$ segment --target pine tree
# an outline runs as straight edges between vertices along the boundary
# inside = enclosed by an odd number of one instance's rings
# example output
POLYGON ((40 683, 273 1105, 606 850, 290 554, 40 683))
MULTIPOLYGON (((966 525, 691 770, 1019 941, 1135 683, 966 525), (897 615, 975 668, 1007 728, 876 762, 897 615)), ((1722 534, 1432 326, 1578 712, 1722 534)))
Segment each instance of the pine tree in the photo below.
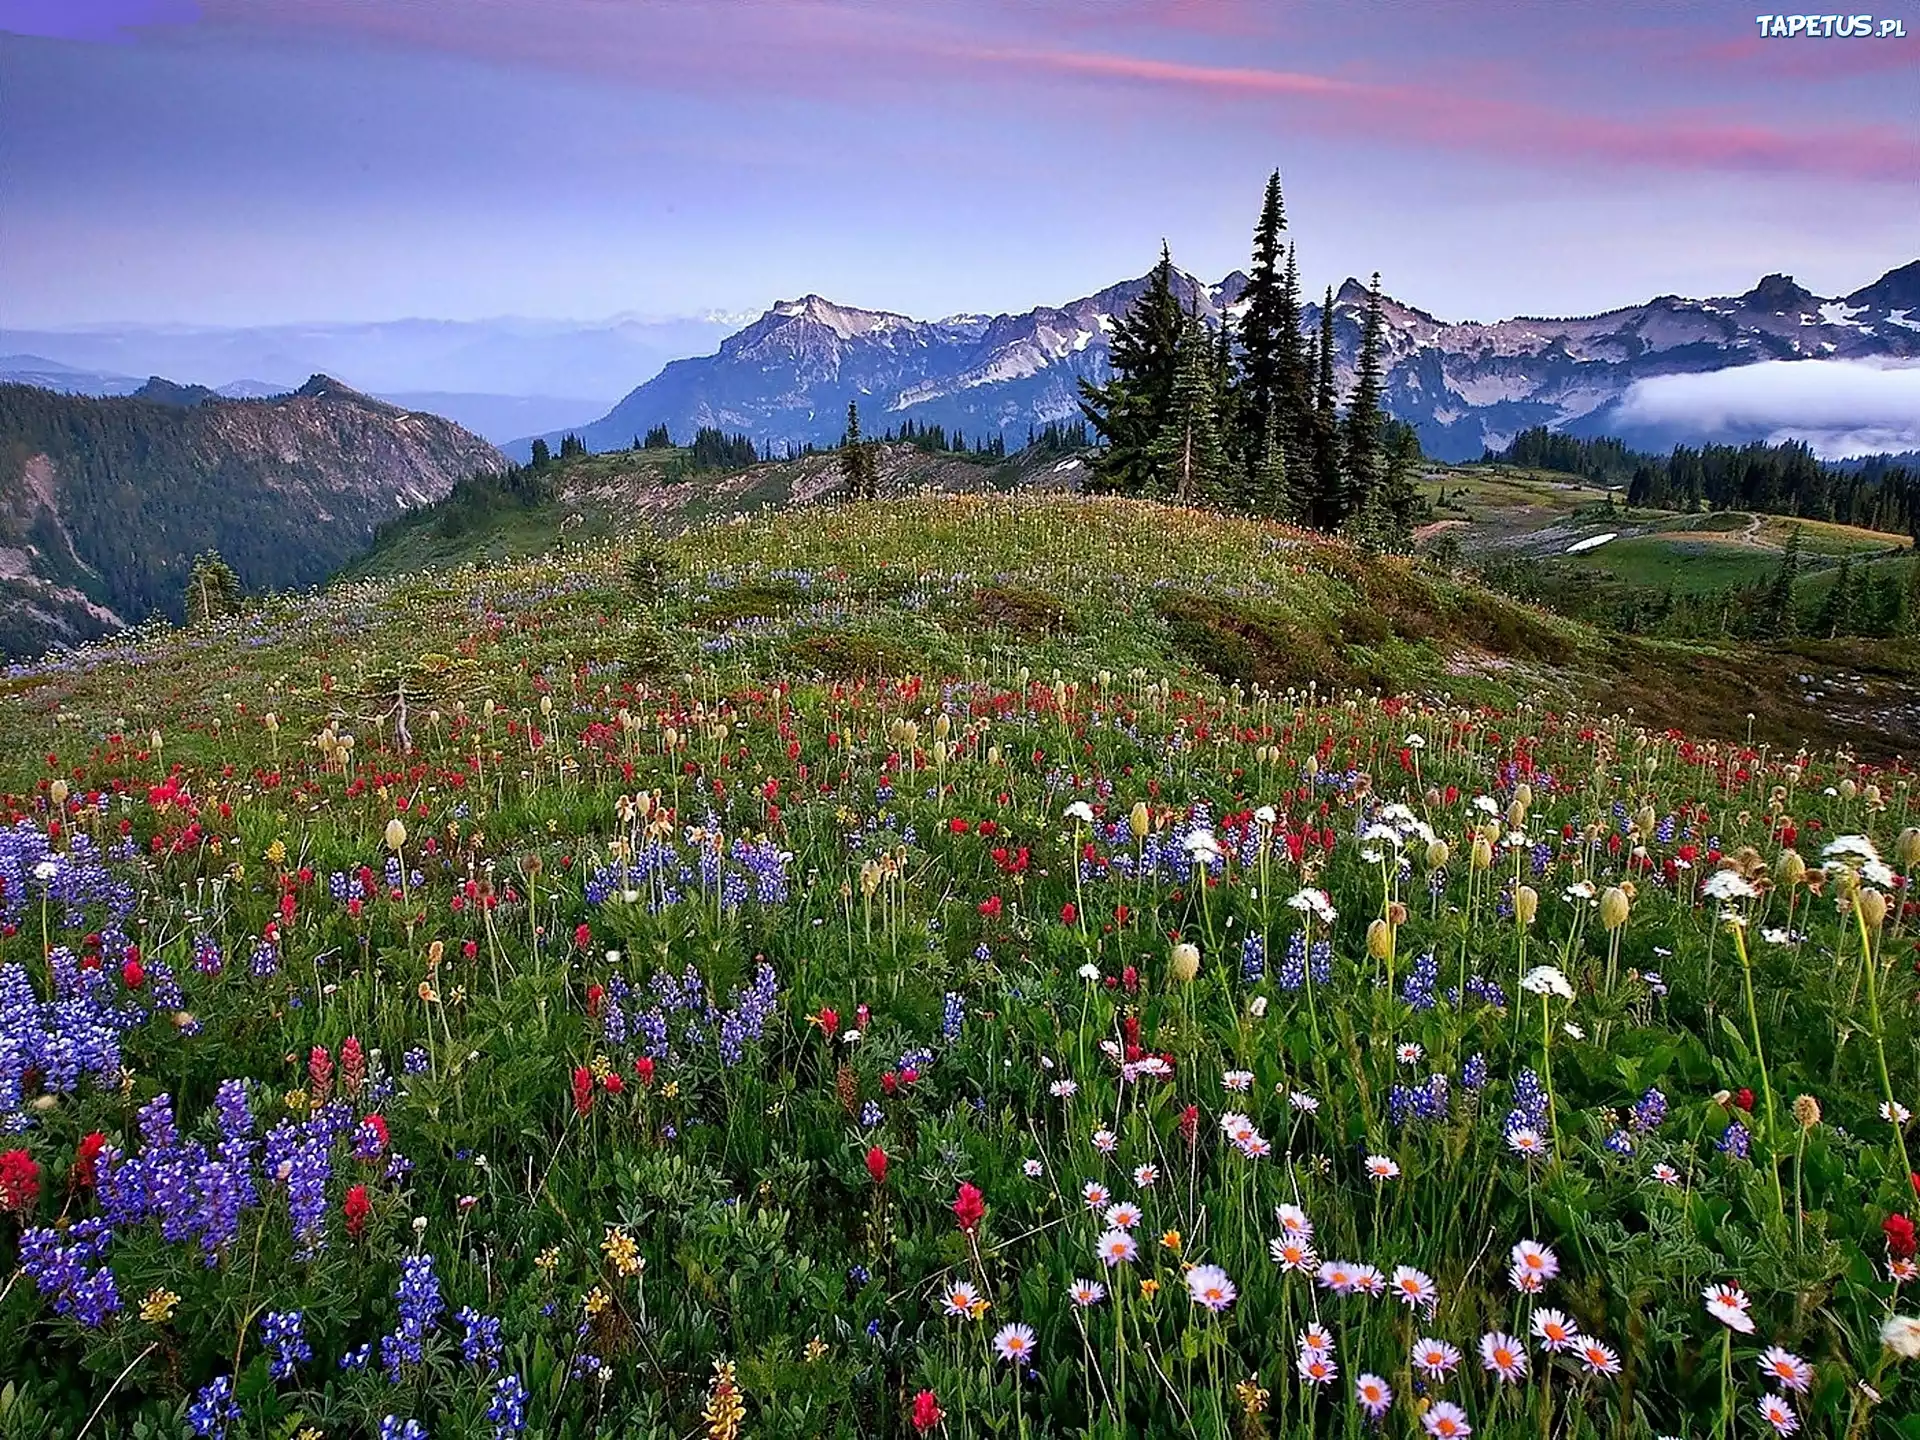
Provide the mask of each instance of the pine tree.
POLYGON ((1186 504, 1216 503, 1222 498, 1225 461, 1221 442, 1218 380, 1213 345, 1197 314, 1190 312, 1180 346, 1180 357, 1173 392, 1165 419, 1152 447, 1155 469, 1165 493, 1186 504))
POLYGON ((1291 447, 1290 458, 1296 469, 1305 469, 1310 425, 1310 371, 1306 357, 1306 342, 1301 333, 1303 317, 1297 259, 1297 247, 1290 245, 1276 316, 1275 345, 1280 428, 1283 441, 1291 447))
MULTIPOLYGON (((1283 333, 1287 281, 1283 275, 1285 218, 1279 171, 1271 173, 1254 235, 1248 283, 1239 298, 1243 308, 1238 327, 1243 364, 1242 421, 1245 431, 1244 452, 1253 457, 1262 454, 1270 422, 1283 406, 1283 333)), ((1297 354, 1298 322, 1296 302, 1291 335, 1297 354)))
POLYGON ((1793 594, 1800 567, 1802 532, 1798 524, 1790 529, 1779 569, 1769 583, 1756 615, 1756 629, 1763 638, 1791 638, 1796 628, 1793 594))
POLYGON ((195 557, 185 593, 185 611, 190 624, 203 624, 222 616, 235 613, 241 608, 243 592, 237 575, 214 550, 206 550, 195 557))
POLYGON ((531 443, 531 466, 536 469, 543 469, 550 463, 552 458, 550 448, 545 440, 536 438, 531 443))
POLYGON ((1292 485, 1285 445, 1280 436, 1280 421, 1277 408, 1268 411, 1265 433, 1250 472, 1248 506, 1253 512, 1267 518, 1286 521, 1299 521, 1302 517, 1302 507, 1292 485))
POLYGON ((1382 325, 1380 277, 1376 271, 1369 291, 1358 357, 1355 384, 1347 412, 1344 441, 1346 465, 1354 508, 1361 509, 1373 504, 1383 476, 1381 393, 1382 370, 1381 361, 1382 325))
POLYGON ((1354 512, 1343 471, 1335 399, 1334 368, 1335 353, 1332 314, 1332 292, 1329 286, 1321 311, 1318 336, 1312 350, 1315 378, 1310 426, 1310 452, 1312 469, 1312 523, 1318 528, 1330 531, 1342 529, 1354 512))
POLYGON ((1156 493, 1164 483, 1155 466, 1154 445, 1171 407, 1185 317, 1172 291, 1173 266, 1165 243, 1142 297, 1115 324, 1109 352, 1114 377, 1103 387, 1080 381, 1081 408, 1105 444, 1093 464, 1094 488, 1137 494, 1156 493))
POLYGON ((839 469, 851 498, 858 499, 874 498, 877 494, 878 466, 873 447, 862 439, 856 402, 849 402, 846 432, 841 439, 839 469))

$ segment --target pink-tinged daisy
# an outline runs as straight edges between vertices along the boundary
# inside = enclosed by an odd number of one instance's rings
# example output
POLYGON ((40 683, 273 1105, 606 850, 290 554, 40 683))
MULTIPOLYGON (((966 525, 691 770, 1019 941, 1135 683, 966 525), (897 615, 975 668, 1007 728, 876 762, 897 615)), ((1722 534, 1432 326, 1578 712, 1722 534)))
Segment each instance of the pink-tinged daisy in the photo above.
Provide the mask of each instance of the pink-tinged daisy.
POLYGON ((1085 1308, 1099 1303, 1106 1295, 1106 1288, 1098 1282, 1088 1279, 1076 1279, 1069 1288, 1069 1295, 1072 1303, 1078 1307, 1085 1308))
POLYGON ((1369 1178, 1379 1181, 1390 1180, 1399 1176, 1401 1171, 1397 1163, 1388 1157, 1372 1153, 1365 1159, 1365 1168, 1369 1178))
POLYGON ((1731 1329, 1748 1335, 1754 1331, 1754 1323, 1749 1314, 1750 1301, 1738 1285, 1722 1284, 1706 1288, 1702 1293, 1707 1311, 1731 1329))
POLYGON ((1680 1184, 1682 1178, 1680 1172, 1673 1166, 1665 1162, 1659 1162, 1653 1166, 1650 1173, 1654 1179, 1665 1186, 1674 1187, 1680 1184))
POLYGON ((1111 1155, 1117 1148, 1117 1138, 1114 1133, 1107 1129, 1102 1128, 1095 1131, 1091 1137, 1093 1147, 1100 1153, 1104 1155, 1111 1155))
POLYGON ((1230 1070, 1223 1073, 1222 1080, 1223 1088, 1232 1093, 1245 1093, 1249 1091, 1254 1077, 1252 1072, 1244 1070, 1230 1070))
POLYGON ((1059 1099, 1069 1099, 1077 1093, 1078 1086, 1076 1081, 1066 1078, 1053 1081, 1049 1088, 1052 1096, 1059 1099))
POLYGON ((1457 1348, 1441 1340, 1429 1337, 1416 1340, 1412 1348, 1411 1363, 1413 1367, 1431 1378, 1441 1378, 1451 1372, 1460 1363, 1461 1353, 1457 1348))
POLYGON ((1913 1259, 1891 1259, 1888 1264, 1888 1271, 1890 1282, 1897 1285, 1920 1278, 1920 1263, 1913 1259))
POLYGON ((1605 1344, 1589 1337, 1581 1337, 1577 1349, 1587 1373, 1605 1376, 1617 1375, 1622 1369, 1616 1352, 1605 1344))
POLYGON ((1104 1218, 1106 1224, 1110 1229, 1130 1230, 1139 1224, 1143 1217, 1139 1207, 1128 1202, 1120 1202, 1111 1206, 1106 1210, 1104 1218))
POLYGON ((1459 1406, 1447 1401, 1437 1401, 1422 1415, 1422 1425, 1428 1435, 1440 1440, 1462 1440, 1473 1433, 1464 1411, 1459 1406))
POLYGON ((1157 1167, 1150 1164, 1144 1164, 1135 1168, 1133 1175, 1133 1182, 1138 1189, 1152 1188, 1157 1183, 1159 1176, 1157 1167))
POLYGON ((1314 1352, 1331 1355, 1333 1348, 1333 1338, 1327 1329, 1315 1322, 1307 1325, 1301 1333, 1298 1344, 1302 1352, 1314 1352))
POLYGON ((1304 1210, 1296 1205, 1282 1203, 1275 1208, 1276 1220, 1287 1235, 1302 1240, 1309 1240, 1315 1232, 1312 1223, 1304 1210))
POLYGON ((1044 1173, 1044 1165, 1038 1158, 1030 1158, 1023 1162, 1023 1172, 1029 1179, 1040 1179, 1044 1173))
POLYGON ((1897 1102, 1883 1101, 1879 1108, 1881 1118, 1899 1126, 1903 1126, 1912 1118, 1909 1109, 1897 1102))
POLYGON ((1760 1416, 1770 1424, 1778 1435, 1785 1436, 1794 1434, 1800 1428, 1800 1423, 1790 1404, 1779 1396, 1769 1394, 1761 1397, 1755 1406, 1760 1416))
POLYGON ((1784 1389, 1804 1393, 1809 1387, 1814 1373, 1813 1368, 1808 1362, 1778 1346, 1770 1346, 1763 1354, 1759 1362, 1762 1375, 1784 1389))
POLYGON ((1396 1058, 1401 1063, 1410 1065, 1418 1063, 1424 1053, 1423 1049, 1419 1044, 1412 1042, 1405 1042, 1396 1047, 1396 1058))
POLYGON ((1103 1209, 1111 1200, 1111 1192, 1099 1181, 1089 1180, 1082 1187, 1083 1201, 1090 1210, 1103 1209))
POLYGON ((1331 1356, 1317 1351, 1302 1351, 1297 1362, 1298 1372, 1303 1381, 1315 1385, 1327 1385, 1337 1377, 1338 1371, 1337 1365, 1331 1356))
POLYGON ((1317 1284, 1339 1295, 1351 1294, 1353 1287, 1353 1267, 1346 1262, 1329 1260, 1321 1265, 1316 1274, 1317 1284))
POLYGON ((1512 1265, 1509 1270, 1509 1279, 1514 1289, 1521 1294, 1534 1295, 1543 1292, 1547 1282, 1539 1273, 1519 1265, 1512 1265))
POLYGON ((1352 1287, 1354 1292, 1373 1298, 1378 1298, 1386 1292, 1386 1279, 1378 1269, 1370 1264, 1361 1264, 1353 1267, 1352 1276, 1352 1287))
POLYGON ((1317 1112, 1320 1106, 1319 1099, 1305 1092, 1294 1091, 1289 1094, 1289 1105, 1297 1111, 1309 1114, 1317 1112))
POLYGON ((943 1293, 941 1303, 944 1311, 950 1318, 970 1318, 979 1302, 978 1292, 970 1282, 960 1281, 949 1285, 943 1293))
POLYGON ((1263 1136, 1256 1134, 1236 1146, 1244 1155, 1252 1159, 1263 1159, 1270 1155, 1272 1150, 1271 1142, 1263 1136))
POLYGON ((1096 1242, 1096 1251, 1104 1263, 1110 1268, 1119 1264, 1132 1262, 1138 1254, 1138 1245, 1132 1236, 1124 1230, 1110 1229, 1102 1234, 1096 1242))
POLYGON ((1540 1275, 1542 1279, 1550 1280, 1556 1277, 1559 1271, 1557 1257, 1551 1249, 1534 1241, 1522 1240, 1514 1245, 1511 1252, 1511 1262, 1516 1269, 1522 1268, 1540 1275))
POLYGON ((1532 1333, 1539 1340, 1541 1349, 1550 1353, 1557 1353, 1579 1344, 1580 1336, 1576 1326, 1560 1310, 1549 1308, 1535 1310, 1531 1322, 1532 1333))
POLYGON ((1316 1264, 1316 1257, 1309 1243, 1286 1236, 1273 1238, 1269 1244, 1270 1255, 1274 1262, 1288 1273, 1305 1273, 1314 1269, 1316 1264))
POLYGON ((1505 1140, 1510 1149, 1515 1153, 1529 1159, 1542 1158, 1546 1152, 1546 1143, 1537 1130, 1524 1126, 1517 1126, 1506 1132, 1505 1140))
POLYGON ((996 1351, 1002 1359, 1011 1363, 1029 1359, 1035 1347, 1035 1333, 1030 1327, 1016 1322, 1005 1325, 994 1335, 992 1343, 996 1351))
POLYGON ((1231 1142, 1240 1143, 1258 1133, 1250 1117, 1238 1112, 1226 1112, 1221 1118, 1220 1123, 1223 1135, 1231 1142))
POLYGON ((1369 1372, 1356 1377, 1354 1388, 1355 1401, 1370 1418, 1377 1420, 1383 1417, 1392 1404, 1393 1391, 1384 1379, 1369 1372))
POLYGON ((1212 1312, 1219 1313, 1232 1304, 1237 1295, 1236 1287, 1223 1269, 1214 1265, 1199 1265, 1186 1272, 1186 1280, 1193 1301, 1212 1312))
POLYGON ((1512 1382, 1523 1378, 1527 1371, 1527 1359, 1522 1342, 1512 1336, 1499 1332, 1492 1332, 1483 1336, 1480 1345, 1483 1367, 1504 1382, 1512 1382))
POLYGON ((1437 1287, 1432 1278, 1423 1272, 1408 1266, 1400 1265, 1393 1272, 1390 1283, 1391 1288, 1399 1300, 1409 1307, 1423 1307, 1430 1310, 1437 1304, 1438 1294, 1437 1287))

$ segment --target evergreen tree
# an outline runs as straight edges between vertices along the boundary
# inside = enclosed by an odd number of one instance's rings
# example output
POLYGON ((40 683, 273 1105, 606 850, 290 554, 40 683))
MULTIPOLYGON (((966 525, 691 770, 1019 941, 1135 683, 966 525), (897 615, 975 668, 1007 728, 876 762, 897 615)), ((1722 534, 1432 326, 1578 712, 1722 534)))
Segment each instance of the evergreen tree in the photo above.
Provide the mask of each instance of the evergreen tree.
POLYGON ((1149 276, 1145 293, 1115 325, 1109 351, 1114 377, 1103 387, 1080 381, 1081 408, 1105 445, 1093 464, 1094 488, 1137 494, 1158 493, 1164 482, 1155 465, 1155 445, 1171 407, 1185 317, 1172 290, 1173 269, 1169 249, 1163 244, 1161 259, 1149 276))
POLYGON ((1216 503, 1222 498, 1225 463, 1219 421, 1220 397, 1214 347, 1196 312, 1189 314, 1180 345, 1180 355, 1172 397, 1162 426, 1152 446, 1152 458, 1159 481, 1174 498, 1186 504, 1216 503))
MULTIPOLYGON (((1282 241, 1286 226, 1279 171, 1271 173, 1254 235, 1248 283, 1238 299, 1244 307, 1238 325, 1243 367, 1242 397, 1243 451, 1252 457, 1263 454, 1270 422, 1284 406, 1283 329, 1286 325, 1287 280, 1283 272, 1283 257, 1291 260, 1282 241)), ((1296 300, 1290 333, 1297 355, 1298 319, 1296 300)))
POLYGON ((1278 409, 1269 409, 1261 445, 1251 468, 1247 501, 1249 510, 1266 518, 1287 521, 1300 521, 1303 517, 1303 507, 1294 491, 1284 443, 1281 438, 1278 409))
POLYGON ((531 463, 534 469, 543 469, 550 463, 552 458, 550 448, 545 440, 537 438, 531 442, 531 463))
POLYGON ((1346 468, 1355 508, 1364 508, 1374 503, 1383 475, 1381 392, 1382 371, 1381 360, 1382 326, 1380 277, 1375 271, 1368 296, 1358 357, 1354 390, 1349 403, 1345 426, 1345 450, 1346 468))
POLYGON ((1779 568, 1767 586, 1756 614, 1756 629, 1762 638, 1790 638, 1795 631, 1794 586, 1799 574, 1802 542, 1801 526, 1795 525, 1790 529, 1779 568))
POLYGON ((1310 425, 1310 462, 1312 466, 1311 520, 1316 528, 1331 531, 1343 528, 1354 512, 1344 475, 1335 402, 1332 292, 1329 286, 1321 311, 1318 337, 1312 348, 1315 378, 1310 425))
POLYGON ((1851 559, 1843 556, 1832 584, 1817 610, 1813 629, 1816 636, 1830 639, 1838 636, 1851 618, 1855 607, 1851 559))
POLYGON ((847 426, 840 444, 839 469, 850 497, 856 499, 874 498, 877 494, 878 471, 877 460, 871 445, 862 439, 856 402, 849 402, 847 426))
POLYGON ((205 550, 195 557, 185 593, 185 611, 190 624, 203 624, 219 617, 235 613, 241 608, 243 593, 237 576, 215 550, 205 550))
POLYGON ((1275 338, 1278 404, 1282 441, 1291 447, 1290 460, 1298 470, 1305 466, 1310 426, 1310 371, 1306 357, 1306 343, 1301 333, 1303 317, 1297 261, 1297 247, 1290 245, 1277 309, 1275 338))
POLYGON ((648 429, 643 443, 645 449, 661 449, 672 448, 672 442, 667 424, 662 423, 648 429))

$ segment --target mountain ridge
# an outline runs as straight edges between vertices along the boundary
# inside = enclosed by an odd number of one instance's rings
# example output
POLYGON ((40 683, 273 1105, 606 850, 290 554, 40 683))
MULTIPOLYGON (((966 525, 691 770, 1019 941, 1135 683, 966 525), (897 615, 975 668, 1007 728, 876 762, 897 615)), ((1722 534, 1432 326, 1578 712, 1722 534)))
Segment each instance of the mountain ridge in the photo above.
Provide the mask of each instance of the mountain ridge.
MULTIPOLYGON (((968 313, 930 322, 896 312, 841 305, 816 293, 778 302, 721 342, 714 355, 677 359, 628 393, 599 420, 542 435, 551 447, 570 432, 596 450, 621 448, 660 422, 681 437, 709 424, 777 449, 837 439, 849 401, 861 401, 870 430, 911 421, 1020 440, 1023 428, 1079 417, 1077 380, 1103 381, 1110 373, 1107 336, 1147 283, 1144 276, 1122 281, 1065 304, 988 317, 968 313)), ((1781 272, 1766 275, 1743 294, 1695 299, 1673 295, 1574 317, 1517 316, 1497 321, 1450 321, 1384 294, 1386 410, 1413 425, 1431 456, 1468 459, 1537 424, 1582 430, 1621 419, 1620 405, 1637 382, 1778 359, 1920 360, 1920 262, 1914 260, 1841 297, 1818 297, 1781 272)), ((1368 288, 1349 275, 1337 290, 1333 306, 1337 381, 1344 389, 1352 380, 1368 288)), ((1211 325, 1231 317, 1247 277, 1237 270, 1211 284, 1176 270, 1176 292, 1211 325)), ((1321 304, 1303 305, 1302 332, 1318 330, 1321 304)), ((517 459, 530 453, 530 435, 502 447, 517 459)))

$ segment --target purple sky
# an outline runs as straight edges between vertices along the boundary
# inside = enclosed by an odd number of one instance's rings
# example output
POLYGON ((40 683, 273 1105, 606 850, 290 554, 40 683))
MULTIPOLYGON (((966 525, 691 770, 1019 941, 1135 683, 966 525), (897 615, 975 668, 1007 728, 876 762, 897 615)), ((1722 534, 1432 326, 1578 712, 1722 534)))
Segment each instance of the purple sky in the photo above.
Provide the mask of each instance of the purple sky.
POLYGON ((1911 100, 1920 63, 1920 18, 1908 11, 1910 39, 1759 39, 1750 2, 1399 0, 183 0, 0 0, 0 326, 134 320, 246 324, 267 321, 745 311, 805 292, 927 316, 1059 302, 1147 268, 1164 234, 1182 267, 1211 278, 1243 263, 1265 173, 1281 168, 1307 277, 1316 286, 1379 268, 1390 292, 1450 319, 1589 312, 1663 293, 1731 293, 1782 269, 1821 294, 1852 290, 1920 250, 1920 134, 1911 100))

